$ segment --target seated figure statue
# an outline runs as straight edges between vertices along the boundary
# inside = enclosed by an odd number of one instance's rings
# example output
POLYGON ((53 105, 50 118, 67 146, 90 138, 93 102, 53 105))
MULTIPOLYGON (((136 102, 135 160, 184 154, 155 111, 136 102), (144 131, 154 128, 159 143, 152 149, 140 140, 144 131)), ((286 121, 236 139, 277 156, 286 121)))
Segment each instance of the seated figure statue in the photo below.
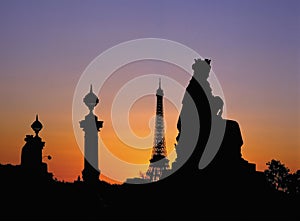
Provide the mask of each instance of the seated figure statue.
POLYGON ((222 118, 223 108, 223 101, 220 97, 212 95, 212 89, 208 80, 211 68, 211 59, 195 59, 195 63, 192 66, 194 73, 186 89, 182 102, 182 107, 177 124, 178 132, 176 148, 177 157, 175 161, 172 165, 172 169, 177 170, 177 176, 188 177, 192 177, 199 172, 205 174, 212 174, 210 172, 229 169, 232 171, 247 169, 255 170, 255 165, 250 164, 242 158, 241 149, 243 142, 241 131, 238 122, 231 120, 222 118))
MULTIPOLYGON (((211 107, 212 115, 213 121, 212 119, 212 124, 220 125, 224 125, 225 127, 221 144, 216 154, 209 167, 213 169, 224 170, 236 171, 255 170, 255 165, 251 164, 247 161, 242 158, 241 149, 243 142, 241 131, 238 122, 233 120, 225 119, 222 118, 223 108, 224 103, 222 99, 218 96, 214 96, 212 100, 213 101, 211 107)), ((218 126, 212 126, 212 130, 214 128, 218 128, 218 126)))

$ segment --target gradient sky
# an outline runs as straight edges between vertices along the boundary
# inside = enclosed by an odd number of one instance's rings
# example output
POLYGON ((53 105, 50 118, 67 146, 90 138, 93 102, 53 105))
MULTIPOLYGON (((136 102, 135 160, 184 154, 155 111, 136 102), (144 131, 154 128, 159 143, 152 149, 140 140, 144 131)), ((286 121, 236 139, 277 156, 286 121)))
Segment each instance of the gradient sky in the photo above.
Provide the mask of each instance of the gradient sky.
MULTIPOLYGON (((190 47, 201 55, 212 59, 212 68, 221 85, 226 99, 227 117, 238 121, 241 127, 244 143, 242 150, 243 157, 250 162, 256 163, 258 170, 265 170, 266 162, 272 159, 278 159, 293 171, 300 168, 300 49, 300 1, 284 0, 230 1, 134 1, 78 1, 74 0, 48 1, 28 1, 0 0, 0 98, 1 102, 0 129, 0 163, 20 164, 20 150, 24 144, 24 135, 33 133, 30 127, 37 112, 44 127, 40 135, 46 143, 44 154, 50 154, 54 157, 48 164, 49 169, 58 180, 74 181, 83 169, 83 157, 74 135, 72 124, 72 104, 74 90, 81 75, 89 63, 102 52, 118 44, 129 40, 152 37, 172 40, 190 47)), ((142 136, 146 136, 149 129, 149 111, 139 125, 132 125, 133 129, 142 136)), ((105 122, 105 105, 100 103, 96 113, 105 122)), ((141 110, 142 100, 131 109, 141 110)), ((169 104, 169 112, 176 113, 169 104)), ((107 134, 104 126, 100 134, 107 134)), ((139 73, 146 71, 140 66, 139 73)))

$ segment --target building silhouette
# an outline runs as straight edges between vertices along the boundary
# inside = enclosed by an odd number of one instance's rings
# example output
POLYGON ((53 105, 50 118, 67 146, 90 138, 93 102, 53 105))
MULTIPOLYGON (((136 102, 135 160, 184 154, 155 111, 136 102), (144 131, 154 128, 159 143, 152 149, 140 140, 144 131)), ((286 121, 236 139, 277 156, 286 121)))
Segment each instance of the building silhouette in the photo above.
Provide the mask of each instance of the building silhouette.
POLYGON ((164 174, 165 171, 169 169, 169 161, 167 158, 167 154, 165 138, 164 118, 163 99, 164 93, 161 87, 161 79, 159 79, 159 87, 156 92, 156 96, 157 100, 156 105, 156 110, 155 129, 154 140, 152 152, 152 156, 150 160, 150 164, 148 169, 146 173, 146 179, 151 182, 157 181, 161 179, 161 178, 164 174))
POLYGON ((31 127, 34 131, 35 132, 35 136, 31 135, 26 135, 25 139, 24 139, 26 143, 25 144, 22 149, 21 154, 21 167, 22 173, 28 178, 26 179, 35 180, 40 180, 38 181, 45 180, 51 180, 53 176, 52 173, 48 173, 47 164, 44 162, 42 162, 43 158, 46 157, 51 160, 51 156, 44 156, 42 155, 42 151, 45 145, 45 142, 39 137, 39 133, 43 127, 42 123, 38 120, 38 115, 36 115, 36 120, 32 123, 31 127))
POLYGON ((98 133, 103 125, 103 121, 98 121, 98 117, 93 113, 94 108, 99 102, 98 98, 93 92, 92 86, 91 84, 89 93, 83 98, 83 101, 89 110, 89 114, 86 115, 84 120, 80 121, 80 126, 84 132, 84 168, 82 172, 82 177, 84 182, 91 183, 95 183, 99 181, 100 171, 98 167, 98 133))
POLYGON ((0 164, 0 177, 2 184, 11 187, 13 187, 18 184, 25 184, 26 187, 30 186, 34 184, 49 184, 54 181, 52 173, 48 172, 48 168, 47 163, 43 162, 43 159, 47 158, 49 161, 52 157, 50 155, 44 156, 43 151, 45 143, 40 136, 39 138, 39 133, 43 127, 42 123, 38 120, 38 115, 36 115, 36 120, 32 123, 31 127, 34 131, 36 135, 26 135, 25 139, 25 143, 21 150, 21 160, 20 164, 16 165, 8 164, 4 165, 0 164))

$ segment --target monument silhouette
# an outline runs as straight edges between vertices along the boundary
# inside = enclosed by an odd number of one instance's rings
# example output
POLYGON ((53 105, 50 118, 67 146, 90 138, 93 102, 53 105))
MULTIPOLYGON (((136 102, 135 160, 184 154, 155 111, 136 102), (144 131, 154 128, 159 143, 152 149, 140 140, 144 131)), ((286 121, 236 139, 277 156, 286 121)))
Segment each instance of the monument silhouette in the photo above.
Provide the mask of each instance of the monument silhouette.
POLYGON ((177 123, 178 135, 176 138, 177 141, 176 148, 177 157, 171 168, 178 169, 180 166, 181 173, 186 175, 188 177, 192 176, 190 173, 192 168, 194 171, 198 166, 200 158, 208 140, 211 128, 211 118, 210 101, 212 97, 212 90, 208 81, 209 73, 211 69, 210 65, 211 61, 210 59, 195 59, 195 62, 192 66, 194 73, 186 89, 182 102, 182 107, 179 118, 177 123), (196 130, 196 136, 191 137, 190 134, 194 134, 196 130))
MULTIPOLYGON (((299 218, 300 194, 296 195, 298 187, 293 187, 295 191, 292 195, 275 190, 267 183, 264 172, 256 171, 255 164, 251 163, 244 159, 241 149, 243 144, 243 139, 239 122, 233 119, 224 119, 222 115, 224 102, 218 95, 214 95, 208 80, 211 68, 211 59, 196 59, 192 65, 193 75, 187 87, 182 102, 182 107, 177 124, 178 133, 176 147, 177 157, 170 170, 165 170, 165 175, 154 182, 146 183, 139 185, 127 183, 120 185, 112 185, 99 180, 100 171, 98 167, 98 133, 103 124, 93 112, 94 108, 99 102, 98 97, 94 94, 91 85, 90 92, 82 99, 90 110, 84 120, 80 121, 80 127, 85 131, 84 154, 84 168, 82 172, 83 181, 77 179, 72 183, 53 179, 53 174, 48 172, 47 165, 42 159, 51 157, 42 155, 45 142, 38 136, 43 126, 37 117, 31 126, 36 135, 26 135, 26 142, 21 151, 21 165, 0 165, 0 174, 1 186, 0 193, 2 201, 0 219, 117 219, 137 219, 141 220, 148 219, 211 219, 217 220, 232 219, 244 220, 249 219, 281 219, 299 218)), ((163 91, 160 84, 157 93, 157 104, 156 113, 159 118, 156 122, 155 151, 150 163, 156 162, 155 158, 158 152, 159 159, 165 159, 162 118, 163 114, 163 91)))
MULTIPOLYGON (((223 101, 220 96, 214 95, 208 80, 211 68, 211 59, 196 59, 192 66, 194 73, 187 87, 182 102, 182 107, 177 125, 178 131, 176 149, 177 157, 172 165, 172 168, 164 178, 156 182, 140 185, 126 184, 122 187, 125 193, 124 201, 120 201, 119 208, 126 203, 132 205, 141 217, 146 213, 148 218, 155 219, 174 217, 187 218, 198 217, 206 219, 240 219, 273 218, 295 216, 295 213, 286 213, 298 202, 286 198, 279 193, 275 193, 266 182, 263 172, 256 171, 256 166, 243 158, 241 150, 243 143, 242 135, 239 123, 235 120, 222 118, 223 108, 223 101), (210 161, 206 166, 201 168, 201 161, 207 156, 210 161), (141 204, 141 196, 145 197, 146 201, 141 204)), ((129 217, 133 216, 124 209, 124 213, 129 217)))
POLYGON ((169 169, 169 160, 166 158, 167 156, 165 138, 164 118, 163 99, 164 93, 161 87, 161 79, 159 79, 159 87, 156 92, 157 103, 156 104, 156 110, 155 129, 154 142, 153 147, 152 156, 150 160, 150 164, 147 172, 146 173, 146 178, 151 182, 159 181, 165 172, 165 171, 169 169))
POLYGON ((92 86, 91 84, 89 93, 82 99, 89 110, 89 114, 85 116, 84 120, 80 121, 80 127, 85 131, 84 140, 84 169, 82 172, 82 176, 84 181, 90 183, 97 183, 99 180, 100 171, 98 167, 98 133, 103 125, 103 121, 98 121, 98 117, 93 114, 94 107, 99 103, 99 99, 93 92, 92 86))
POLYGON ((183 106, 177 124, 178 132, 176 149, 177 153, 177 157, 172 167, 178 170, 178 166, 181 174, 187 177, 193 177, 190 171, 196 171, 199 167, 200 160, 210 151, 209 161, 205 167, 198 170, 200 173, 213 174, 218 171, 226 170, 231 172, 236 171, 243 173, 255 171, 255 164, 251 164, 242 158, 241 149, 243 141, 239 125, 237 121, 222 118, 223 108, 223 101, 221 97, 213 95, 213 92, 207 79, 208 79, 211 68, 211 59, 195 59, 195 62, 192 66, 194 73, 188 85, 182 102, 183 106), (190 144, 193 137, 189 136, 194 131, 198 131, 197 138, 194 147, 190 144), (198 122, 194 123, 196 119, 190 114, 193 110, 193 104, 196 108, 196 112, 198 117, 198 122), (181 133, 185 133, 184 137, 181 133))
MULTIPOLYGON (((52 180, 53 175, 52 173, 48 173, 47 164, 43 162, 42 161, 43 158, 42 151, 45 145, 45 144, 39 136, 38 134, 43 127, 42 123, 38 120, 38 115, 36 115, 36 120, 32 123, 31 127, 34 131, 35 132, 35 136, 31 135, 26 135, 26 138, 23 140, 27 141, 22 149, 21 156, 21 169, 24 171, 21 173, 26 174, 26 175, 28 179, 36 181, 48 180, 52 180)), ((44 156, 50 159, 51 159, 51 156, 44 156)))
POLYGON ((249 162, 242 158, 241 149, 243 144, 243 140, 241 132, 240 127, 237 121, 222 118, 223 106, 223 100, 218 96, 213 97, 212 110, 212 123, 217 129, 221 125, 225 125, 225 129, 223 139, 221 143, 220 147, 216 155, 213 160, 209 165, 208 168, 221 171, 224 170, 234 171, 240 173, 248 173, 255 172, 256 168, 255 164, 249 162))
POLYGON ((170 168, 169 165, 169 161, 167 157, 166 143, 165 138, 164 113, 164 107, 163 102, 164 92, 161 86, 161 79, 159 79, 159 86, 156 92, 156 103, 155 122, 155 126, 154 139, 151 156, 150 163, 148 169, 145 174, 142 174, 141 177, 130 178, 126 179, 126 183, 132 183, 139 184, 151 182, 155 182, 159 180, 165 176, 170 168))

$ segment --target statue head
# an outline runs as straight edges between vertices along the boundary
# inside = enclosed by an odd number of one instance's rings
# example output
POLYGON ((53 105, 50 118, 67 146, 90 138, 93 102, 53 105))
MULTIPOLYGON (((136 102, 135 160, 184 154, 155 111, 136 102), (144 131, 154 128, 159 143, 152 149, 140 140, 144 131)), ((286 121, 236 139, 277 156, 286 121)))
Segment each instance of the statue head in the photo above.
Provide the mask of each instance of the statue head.
POLYGON ((192 66, 193 71, 194 69, 194 74, 195 74, 200 78, 198 79, 206 80, 209 76, 209 74, 211 67, 210 65, 211 61, 210 59, 203 59, 205 60, 199 59, 194 59, 195 63, 192 66))

